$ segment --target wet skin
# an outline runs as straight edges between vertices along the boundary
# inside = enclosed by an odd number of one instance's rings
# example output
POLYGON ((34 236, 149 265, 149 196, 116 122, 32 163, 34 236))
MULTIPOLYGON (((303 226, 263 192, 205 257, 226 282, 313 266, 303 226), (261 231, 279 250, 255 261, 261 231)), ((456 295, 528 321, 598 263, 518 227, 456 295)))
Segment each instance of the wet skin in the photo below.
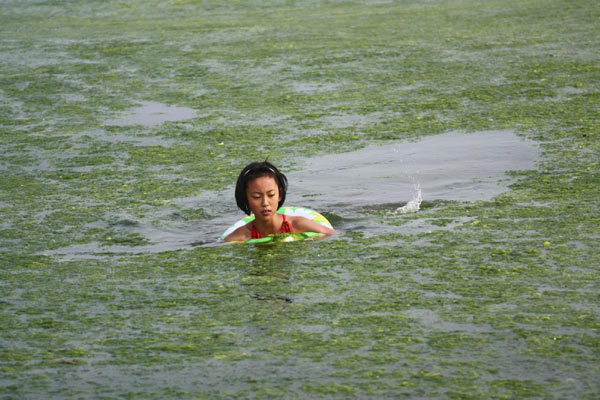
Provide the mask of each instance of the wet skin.
POLYGON ((276 213, 281 197, 278 186, 274 178, 268 176, 264 176, 255 179, 249 182, 246 192, 248 202, 251 210, 256 215, 255 225, 263 237, 271 234, 280 233, 283 221, 283 217, 276 213))
MULTIPOLYGON (((256 228, 260 233, 262 237, 282 232, 283 217, 276 213, 281 197, 278 186, 274 178, 270 176, 263 176, 255 179, 249 182, 246 192, 248 203, 252 212, 256 218, 254 222, 256 228)), ((287 216, 286 218, 290 223, 294 232, 314 232, 328 234, 333 234, 338 233, 334 230, 326 227, 304 217, 297 217, 287 216)), ((239 228, 224 240, 229 241, 243 241, 248 240, 252 237, 251 232, 251 223, 239 228)))

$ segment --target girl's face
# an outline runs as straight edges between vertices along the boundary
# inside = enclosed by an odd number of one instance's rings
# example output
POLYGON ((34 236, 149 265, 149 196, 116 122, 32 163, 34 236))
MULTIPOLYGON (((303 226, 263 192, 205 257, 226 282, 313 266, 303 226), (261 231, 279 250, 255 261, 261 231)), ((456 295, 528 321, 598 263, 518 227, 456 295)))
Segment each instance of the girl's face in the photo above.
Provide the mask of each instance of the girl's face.
POLYGON ((269 176, 261 176, 249 182, 246 191, 247 198, 251 211, 255 214, 256 218, 267 219, 276 213, 281 197, 277 183, 273 177, 269 176))

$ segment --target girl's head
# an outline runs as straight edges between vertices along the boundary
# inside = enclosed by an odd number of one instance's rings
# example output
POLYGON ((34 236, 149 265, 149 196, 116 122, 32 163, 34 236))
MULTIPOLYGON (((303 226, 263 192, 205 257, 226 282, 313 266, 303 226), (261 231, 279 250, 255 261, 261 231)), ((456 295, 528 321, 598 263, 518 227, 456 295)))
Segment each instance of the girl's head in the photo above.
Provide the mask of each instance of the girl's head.
POLYGON ((247 189, 250 182, 257 178, 264 177, 272 177, 278 186, 280 199, 278 203, 278 208, 284 204, 287 190, 287 177, 282 173, 273 165, 267 161, 263 162, 254 162, 246 166, 241 172, 237 180, 235 192, 236 201, 239 208, 248 215, 250 215, 251 211, 247 195, 247 189))

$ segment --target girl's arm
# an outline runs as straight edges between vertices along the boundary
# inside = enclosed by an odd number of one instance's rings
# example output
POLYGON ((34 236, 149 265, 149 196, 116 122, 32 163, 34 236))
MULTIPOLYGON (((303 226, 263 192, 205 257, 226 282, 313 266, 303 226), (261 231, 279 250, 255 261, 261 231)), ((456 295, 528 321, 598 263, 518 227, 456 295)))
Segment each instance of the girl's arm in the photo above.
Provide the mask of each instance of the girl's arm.
POLYGON ((250 231, 247 226, 243 226, 237 229, 224 239, 224 241, 228 242, 235 241, 245 241, 250 239, 251 235, 250 231))
POLYGON ((327 234, 337 234, 338 232, 332 229, 327 227, 307 218, 303 217, 294 217, 292 224, 295 232, 313 232, 327 234))

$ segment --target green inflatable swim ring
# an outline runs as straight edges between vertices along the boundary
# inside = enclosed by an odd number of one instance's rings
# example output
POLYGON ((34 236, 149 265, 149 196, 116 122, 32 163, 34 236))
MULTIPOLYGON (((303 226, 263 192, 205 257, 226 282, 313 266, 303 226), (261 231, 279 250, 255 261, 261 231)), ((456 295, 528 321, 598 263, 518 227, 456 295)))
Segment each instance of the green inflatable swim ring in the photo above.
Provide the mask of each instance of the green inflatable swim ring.
MULTIPOLYGON (((286 242, 302 240, 323 236, 321 233, 312 232, 294 233, 284 233, 272 235, 263 238, 247 240, 245 243, 251 244, 277 242, 286 242)), ((299 216, 307 218, 327 227, 333 229, 331 223, 321 214, 313 210, 302 207, 282 207, 277 210, 277 214, 282 214, 288 216, 299 216)), ((232 225, 221 235, 220 240, 223 240, 237 229, 253 221, 255 218, 254 214, 253 214, 238 221, 232 225)))

